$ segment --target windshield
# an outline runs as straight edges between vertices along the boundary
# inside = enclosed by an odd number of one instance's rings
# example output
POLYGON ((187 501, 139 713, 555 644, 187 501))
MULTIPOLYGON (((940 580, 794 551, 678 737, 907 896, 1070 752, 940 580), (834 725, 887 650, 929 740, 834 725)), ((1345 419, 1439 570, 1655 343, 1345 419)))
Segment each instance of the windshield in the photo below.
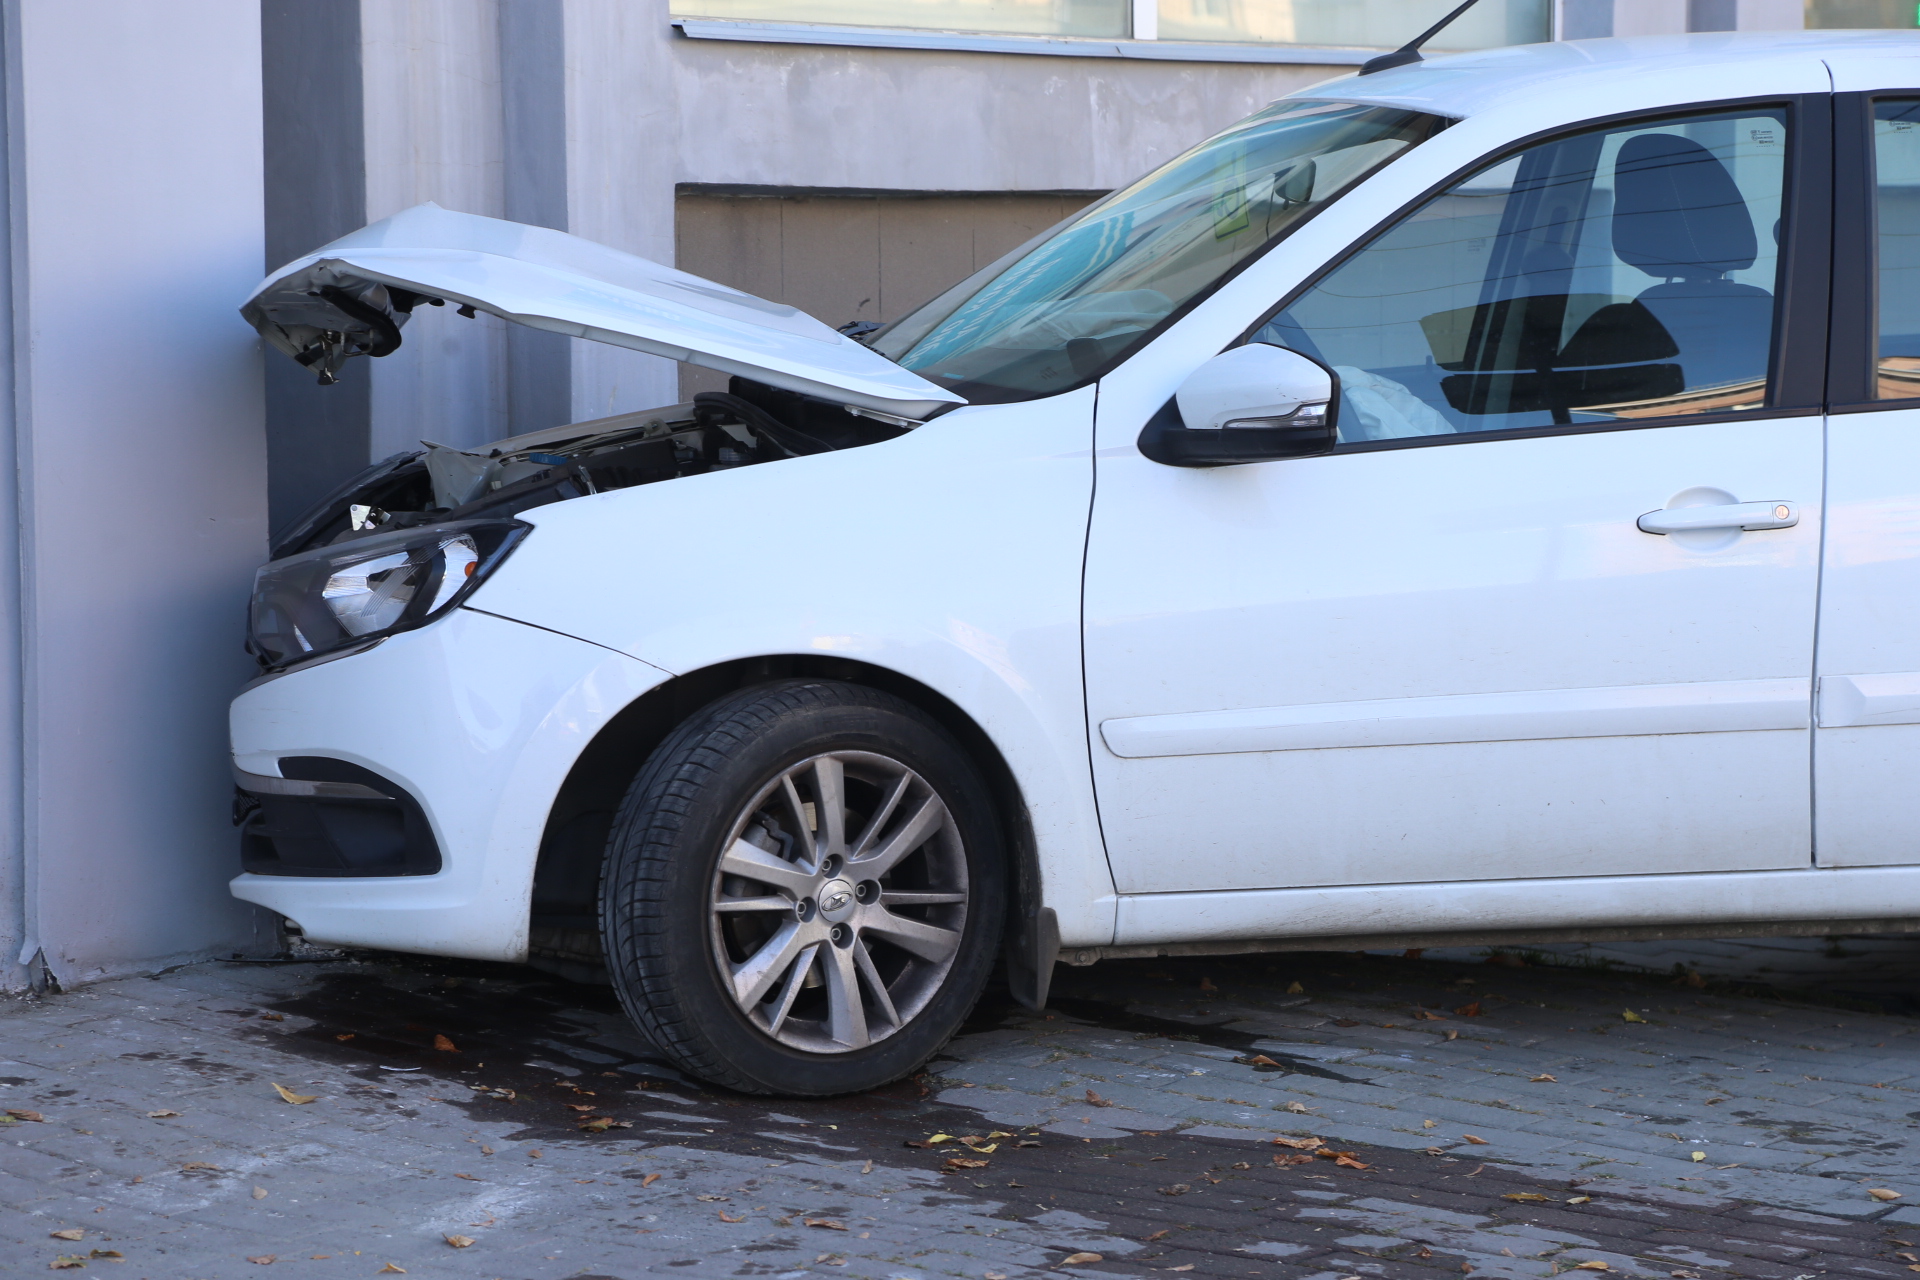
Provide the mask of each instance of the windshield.
POLYGON ((1052 394, 1095 378, 1165 320, 1339 193, 1445 125, 1445 119, 1404 110, 1328 102, 1286 101, 1251 116, 990 265, 869 339, 874 350, 975 402, 1003 402, 1052 394))

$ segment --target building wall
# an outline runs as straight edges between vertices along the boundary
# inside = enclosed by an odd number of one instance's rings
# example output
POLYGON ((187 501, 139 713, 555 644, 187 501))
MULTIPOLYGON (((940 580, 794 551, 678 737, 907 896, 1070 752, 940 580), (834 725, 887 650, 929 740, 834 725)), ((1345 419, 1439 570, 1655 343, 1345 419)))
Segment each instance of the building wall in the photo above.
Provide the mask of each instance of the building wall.
POLYGON ((256 914, 225 891, 235 866, 224 706, 252 670, 238 643, 248 584, 265 546, 266 484, 260 344, 236 308, 257 281, 263 254, 260 45, 258 0, 202 0, 182 7, 135 0, 10 0, 6 8, 14 390, 4 434, 17 462, 20 583, 7 614, 17 628, 20 669, 19 941, 0 960, 36 958, 62 983, 256 944, 256 914))

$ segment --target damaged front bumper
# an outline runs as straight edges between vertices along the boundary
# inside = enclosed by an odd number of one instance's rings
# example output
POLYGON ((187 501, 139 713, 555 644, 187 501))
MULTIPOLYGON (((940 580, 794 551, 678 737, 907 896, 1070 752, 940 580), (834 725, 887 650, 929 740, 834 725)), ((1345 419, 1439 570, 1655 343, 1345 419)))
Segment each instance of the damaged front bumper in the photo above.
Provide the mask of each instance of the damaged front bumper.
POLYGON ((230 883, 235 895, 286 916, 311 942, 507 961, 525 959, 533 875, 550 808, 576 758, 605 723, 669 673, 599 646, 467 608, 459 608, 430 627, 394 636, 368 651, 261 681, 234 701, 231 718, 245 872, 230 883))

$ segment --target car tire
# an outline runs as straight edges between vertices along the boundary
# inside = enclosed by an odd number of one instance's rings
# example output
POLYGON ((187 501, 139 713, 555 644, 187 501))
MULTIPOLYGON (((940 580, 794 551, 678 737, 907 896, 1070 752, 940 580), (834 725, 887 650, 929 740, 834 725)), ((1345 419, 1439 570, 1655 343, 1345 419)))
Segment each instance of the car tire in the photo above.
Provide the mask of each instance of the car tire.
POLYGON ((869 1090, 914 1071, 947 1042, 976 1004, 993 967, 1005 911, 1004 853, 989 791, 963 748, 930 717, 900 698, 863 686, 824 680, 791 680, 749 687, 714 702, 685 721, 647 758, 624 798, 611 832, 601 892, 601 927, 609 974, 628 1016, 675 1066, 701 1079, 746 1093, 817 1097, 869 1090))

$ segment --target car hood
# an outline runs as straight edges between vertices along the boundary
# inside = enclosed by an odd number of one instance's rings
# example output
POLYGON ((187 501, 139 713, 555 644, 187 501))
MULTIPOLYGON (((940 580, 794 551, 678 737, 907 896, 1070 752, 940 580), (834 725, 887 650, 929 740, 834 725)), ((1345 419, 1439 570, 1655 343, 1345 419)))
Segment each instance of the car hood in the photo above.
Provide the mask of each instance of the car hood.
POLYGON ((446 304, 489 313, 515 323, 700 365, 854 408, 916 421, 965 401, 799 311, 564 232, 451 211, 426 202, 341 238, 271 273, 240 310, 273 346, 316 371, 322 382, 334 382, 339 366, 352 355, 385 356, 399 347, 401 329, 416 305, 446 304))

